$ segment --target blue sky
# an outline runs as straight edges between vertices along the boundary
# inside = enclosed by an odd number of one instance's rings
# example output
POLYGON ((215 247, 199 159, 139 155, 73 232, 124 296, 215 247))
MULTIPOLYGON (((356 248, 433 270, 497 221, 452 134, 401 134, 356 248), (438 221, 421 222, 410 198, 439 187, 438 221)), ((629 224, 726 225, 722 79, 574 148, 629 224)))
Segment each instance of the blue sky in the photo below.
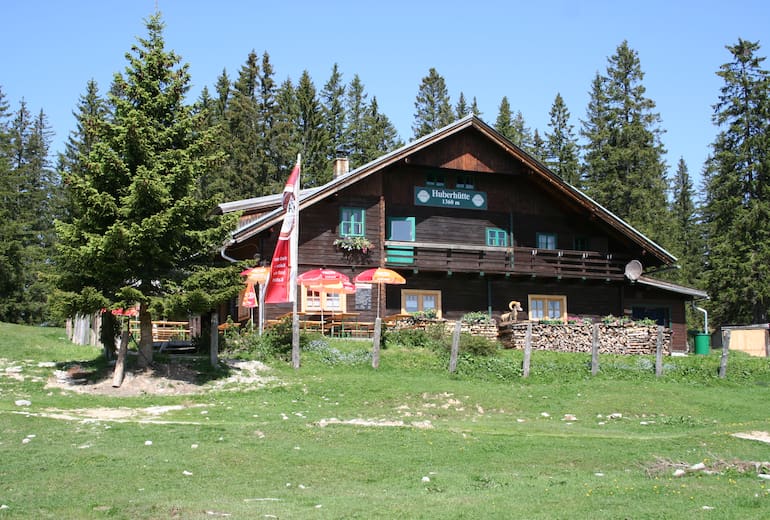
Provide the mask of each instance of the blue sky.
POLYGON ((710 118, 722 84, 715 72, 731 58, 724 46, 735 44, 739 38, 761 42, 760 55, 770 57, 770 4, 764 0, 704 1, 650 1, 644 2, 560 0, 522 1, 390 1, 386 2, 320 1, 78 0, 5 0, 0 6, 3 29, 0 34, 0 86, 14 111, 23 97, 34 114, 43 109, 55 134, 52 151, 57 153, 76 123, 72 114, 88 80, 95 79, 103 93, 108 89, 114 73, 126 68, 125 55, 138 38, 147 35, 143 20, 159 7, 166 25, 166 44, 190 64, 193 98, 204 85, 211 89, 224 68, 233 80, 250 51, 269 52, 278 83, 289 77, 294 81, 307 69, 320 91, 336 62, 347 83, 358 73, 370 97, 376 96, 382 112, 389 116, 404 141, 411 140, 415 98, 421 81, 432 66, 445 78, 453 105, 462 91, 469 100, 476 97, 484 119, 493 125, 502 96, 507 96, 514 111, 521 111, 529 127, 547 132, 548 114, 557 92, 565 99, 576 133, 585 114, 592 77, 606 71, 607 61, 624 39, 639 54, 647 95, 656 103, 661 119, 670 172, 682 156, 697 179, 716 132, 710 118))

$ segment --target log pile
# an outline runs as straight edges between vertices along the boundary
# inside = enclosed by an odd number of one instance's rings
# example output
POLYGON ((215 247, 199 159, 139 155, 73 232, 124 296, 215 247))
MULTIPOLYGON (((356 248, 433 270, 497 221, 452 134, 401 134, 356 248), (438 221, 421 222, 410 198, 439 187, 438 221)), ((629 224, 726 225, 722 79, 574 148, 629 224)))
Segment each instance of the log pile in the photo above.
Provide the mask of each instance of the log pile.
MULTIPOLYGON (((454 330, 455 324, 455 320, 433 319, 406 318, 394 322, 392 329, 397 330, 406 328, 426 331, 429 327, 437 325, 443 325, 446 334, 451 336, 454 330)), ((493 320, 487 323, 474 322, 474 323, 461 322, 461 333, 467 333, 476 336, 482 336, 492 340, 498 340, 498 327, 496 322, 493 320)))
MULTIPOLYGON (((632 323, 619 325, 615 324, 598 324, 599 350, 600 354, 614 354, 647 355, 656 353, 658 328, 656 325, 641 325, 632 323)), ((532 322, 532 349, 568 352, 591 352, 594 325, 589 323, 570 324, 565 325, 541 324, 532 322)), ((508 322, 500 325, 499 338, 505 348, 524 349, 527 326, 528 322, 508 322)), ((671 329, 663 329, 663 349, 666 354, 670 354, 671 329)))

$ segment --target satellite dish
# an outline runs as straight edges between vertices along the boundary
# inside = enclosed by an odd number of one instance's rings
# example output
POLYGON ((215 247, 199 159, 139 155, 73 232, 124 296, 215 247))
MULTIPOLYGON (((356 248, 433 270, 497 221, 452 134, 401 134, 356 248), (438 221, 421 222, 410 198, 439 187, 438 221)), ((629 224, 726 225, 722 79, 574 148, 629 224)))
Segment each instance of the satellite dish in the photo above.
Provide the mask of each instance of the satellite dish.
POLYGON ((625 275, 629 280, 634 281, 638 279, 642 275, 643 271, 643 266, 639 260, 634 259, 628 262, 625 267, 625 275))

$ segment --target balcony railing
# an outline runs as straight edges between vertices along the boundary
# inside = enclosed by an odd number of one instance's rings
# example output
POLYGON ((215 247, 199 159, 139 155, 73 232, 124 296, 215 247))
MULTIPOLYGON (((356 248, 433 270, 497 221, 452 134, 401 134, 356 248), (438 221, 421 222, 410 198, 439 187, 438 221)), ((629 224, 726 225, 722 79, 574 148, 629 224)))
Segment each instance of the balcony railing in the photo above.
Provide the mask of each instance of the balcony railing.
POLYGON ((627 259, 615 258, 610 254, 603 254, 596 252, 565 250, 551 250, 520 247, 500 247, 459 244, 393 241, 385 241, 386 264, 396 267, 412 267, 429 271, 446 271, 515 274, 528 274, 534 276, 550 276, 560 278, 585 278, 622 279, 627 259))

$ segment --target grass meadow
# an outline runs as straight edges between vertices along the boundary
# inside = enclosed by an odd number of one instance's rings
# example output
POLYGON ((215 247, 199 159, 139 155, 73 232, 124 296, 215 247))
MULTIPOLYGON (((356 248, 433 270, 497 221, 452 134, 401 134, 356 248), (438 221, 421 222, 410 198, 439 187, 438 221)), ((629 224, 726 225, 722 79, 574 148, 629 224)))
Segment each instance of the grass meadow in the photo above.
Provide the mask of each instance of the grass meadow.
POLYGON ((391 346, 382 352, 380 369, 372 369, 367 357, 367 341, 313 341, 313 348, 303 352, 300 370, 281 360, 268 361, 260 383, 215 384, 233 375, 232 370, 202 370, 200 392, 121 396, 80 392, 49 385, 53 373, 79 363, 110 377, 98 349, 69 345, 62 329, 25 327, 0 323, 0 518, 238 519, 279 518, 608 519, 753 519, 770 518, 770 481, 759 475, 770 470, 770 443, 733 435, 770 433, 770 369, 768 360, 731 356, 727 379, 717 379, 719 355, 666 358, 664 376, 656 379, 652 360, 645 357, 602 357, 600 374, 591 378, 588 355, 533 352, 531 377, 520 378, 521 352, 502 351, 492 358, 461 356, 455 375, 447 372, 448 355, 428 349, 391 346))

